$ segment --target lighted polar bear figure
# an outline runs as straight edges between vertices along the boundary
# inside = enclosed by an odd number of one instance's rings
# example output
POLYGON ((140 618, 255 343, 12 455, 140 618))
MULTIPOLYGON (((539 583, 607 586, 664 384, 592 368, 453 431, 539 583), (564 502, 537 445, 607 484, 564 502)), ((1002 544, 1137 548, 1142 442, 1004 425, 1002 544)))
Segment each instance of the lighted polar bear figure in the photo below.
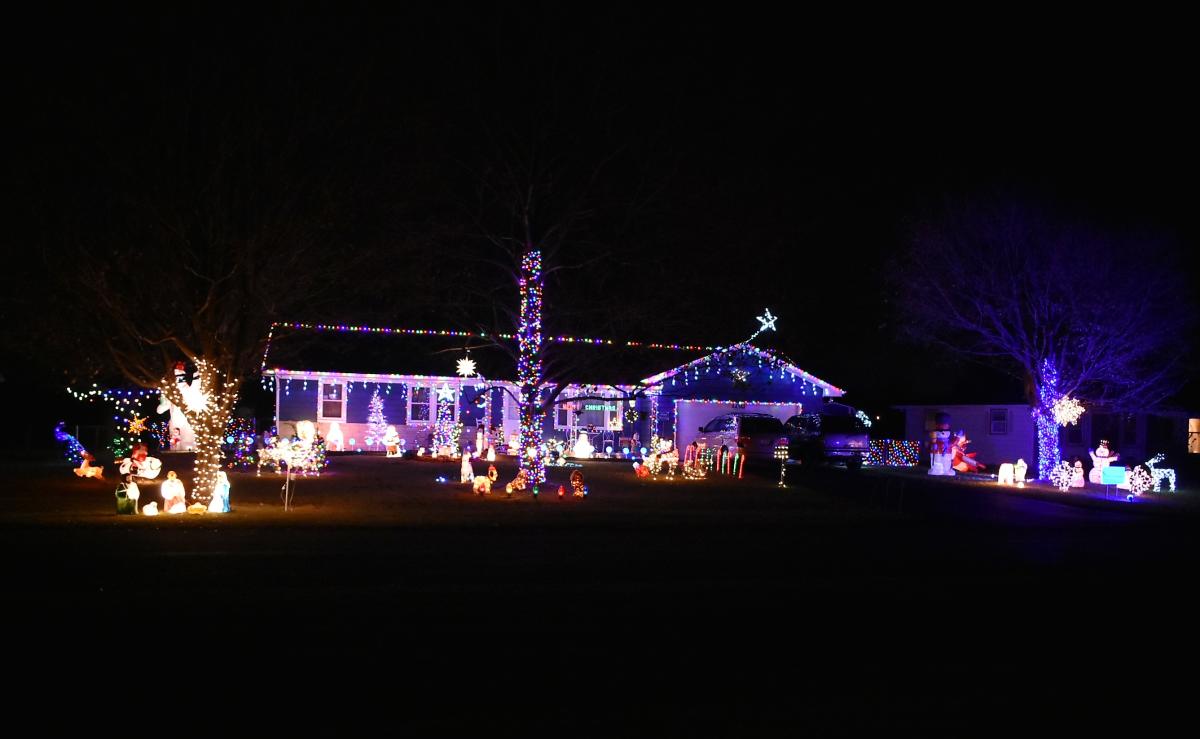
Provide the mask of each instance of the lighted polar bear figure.
MULTIPOLYGON (((195 434, 184 412, 163 394, 156 409, 156 413, 170 412, 169 426, 171 439, 170 448, 176 451, 190 451, 196 449, 195 434)), ((183 398, 186 410, 193 412, 201 412, 207 408, 208 398, 202 391, 200 377, 195 377, 190 384, 185 381, 185 374, 183 362, 175 364, 174 374, 177 386, 183 398)))

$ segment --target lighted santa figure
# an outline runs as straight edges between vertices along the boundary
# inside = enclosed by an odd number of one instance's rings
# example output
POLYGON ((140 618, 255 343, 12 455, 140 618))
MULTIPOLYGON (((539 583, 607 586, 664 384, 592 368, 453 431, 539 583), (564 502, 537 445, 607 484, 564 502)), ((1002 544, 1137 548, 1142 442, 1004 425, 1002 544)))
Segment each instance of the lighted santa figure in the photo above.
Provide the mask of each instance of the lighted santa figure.
POLYGON ((230 511, 230 484, 226 472, 222 470, 217 472, 217 482, 213 492, 213 496, 207 508, 208 512, 217 513, 226 513, 230 511))
POLYGON ((1102 439, 1095 450, 1089 452, 1093 466, 1088 475, 1088 481, 1094 484, 1098 485, 1102 484, 1103 470, 1111 464, 1119 459, 1119 454, 1110 450, 1107 440, 1102 439))
POLYGON ((986 469, 986 465, 975 460, 976 452, 966 452, 966 447, 970 442, 964 430, 959 430, 955 436, 953 447, 952 469, 964 473, 973 473, 980 472, 986 469))
POLYGON ((148 456, 148 447, 143 443, 137 443, 131 449, 130 456, 121 461, 119 468, 119 472, 130 480, 139 478, 143 480, 155 479, 160 473, 162 466, 161 460, 148 456))
POLYGON ((394 425, 389 425, 382 441, 385 447, 387 457, 400 457, 400 438, 394 425))
POLYGON ((344 435, 340 427, 339 422, 333 420, 330 425, 326 438, 326 447, 327 451, 335 451, 339 452, 344 451, 344 435))
POLYGON ((952 476, 956 475, 953 465, 954 451, 950 433, 949 415, 944 413, 938 413, 935 419, 935 426, 931 433, 930 450, 930 466, 929 475, 952 476))
POLYGON ((182 514, 187 512, 185 500, 186 493, 182 482, 177 477, 175 471, 168 471, 167 479, 162 482, 160 493, 164 500, 163 511, 169 514, 182 514))

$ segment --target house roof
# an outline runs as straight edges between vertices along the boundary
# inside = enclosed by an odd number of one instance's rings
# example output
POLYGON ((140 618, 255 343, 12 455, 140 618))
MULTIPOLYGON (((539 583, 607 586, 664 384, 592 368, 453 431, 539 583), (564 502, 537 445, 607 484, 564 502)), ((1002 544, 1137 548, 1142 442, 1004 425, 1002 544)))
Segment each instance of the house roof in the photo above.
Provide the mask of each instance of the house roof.
MULTIPOLYGON (((275 327, 264 363, 264 369, 351 374, 454 376, 458 360, 469 355, 476 362, 478 375, 491 380, 515 380, 517 374, 515 358, 516 341, 505 337, 487 338, 456 331, 400 331, 354 327, 329 327, 314 330, 311 326, 284 325, 275 327)), ((843 395, 843 390, 804 371, 780 353, 753 346, 746 342, 726 347, 687 345, 665 345, 565 337, 548 337, 544 369, 546 377, 580 384, 633 385, 657 385, 681 372, 737 350, 777 364, 783 370, 825 389, 828 395, 843 395)))

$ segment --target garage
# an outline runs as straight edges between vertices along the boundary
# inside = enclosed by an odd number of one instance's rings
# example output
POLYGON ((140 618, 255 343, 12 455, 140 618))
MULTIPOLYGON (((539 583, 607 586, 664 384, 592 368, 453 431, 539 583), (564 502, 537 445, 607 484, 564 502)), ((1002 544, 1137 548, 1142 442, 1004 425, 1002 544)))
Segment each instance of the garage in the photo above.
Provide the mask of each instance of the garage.
POLYGON ((684 448, 695 438, 698 428, 704 425, 717 416, 733 411, 759 413, 771 415, 785 421, 792 416, 801 413, 802 403, 790 403, 784 404, 772 403, 717 402, 679 399, 675 401, 677 417, 676 442, 679 448, 684 448))

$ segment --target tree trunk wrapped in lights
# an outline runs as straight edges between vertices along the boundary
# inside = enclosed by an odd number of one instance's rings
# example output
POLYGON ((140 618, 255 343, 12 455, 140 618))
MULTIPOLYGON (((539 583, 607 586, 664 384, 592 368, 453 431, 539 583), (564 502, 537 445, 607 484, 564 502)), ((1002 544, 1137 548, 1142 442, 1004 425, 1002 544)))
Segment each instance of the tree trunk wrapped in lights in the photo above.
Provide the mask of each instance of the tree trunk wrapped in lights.
POLYGON ((222 378, 222 374, 210 363, 202 359, 193 359, 200 382, 200 398, 185 398, 174 377, 164 379, 159 389, 164 396, 182 410, 195 432, 196 438, 196 449, 194 465, 195 478, 192 487, 192 497, 198 501, 209 501, 218 482, 217 475, 221 468, 222 458, 222 444, 226 428, 237 401, 239 380, 222 378))
POLYGON ((519 456, 521 469, 526 471, 528 480, 535 486, 545 481, 544 460, 542 456, 542 413, 539 402, 542 374, 542 267, 540 250, 528 248, 521 262, 521 275, 519 280, 520 306, 518 377, 519 389, 520 441, 519 456))

